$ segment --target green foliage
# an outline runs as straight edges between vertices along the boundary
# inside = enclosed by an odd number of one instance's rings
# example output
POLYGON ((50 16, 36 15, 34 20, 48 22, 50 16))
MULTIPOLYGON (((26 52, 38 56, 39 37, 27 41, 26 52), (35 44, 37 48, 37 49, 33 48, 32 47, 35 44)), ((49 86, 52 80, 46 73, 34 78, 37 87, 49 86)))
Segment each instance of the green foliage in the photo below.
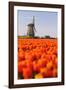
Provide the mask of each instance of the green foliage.
POLYGON ((52 38, 48 35, 46 35, 45 38, 52 38))

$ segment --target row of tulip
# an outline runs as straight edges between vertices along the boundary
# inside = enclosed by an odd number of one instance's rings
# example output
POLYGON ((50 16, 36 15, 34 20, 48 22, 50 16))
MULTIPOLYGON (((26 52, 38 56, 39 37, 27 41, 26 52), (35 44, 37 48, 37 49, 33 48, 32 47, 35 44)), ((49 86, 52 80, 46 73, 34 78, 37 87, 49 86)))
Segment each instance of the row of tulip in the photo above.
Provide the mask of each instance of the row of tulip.
POLYGON ((57 77, 58 63, 57 48, 57 39, 23 39, 19 38, 18 41, 18 78, 21 79, 23 78, 24 79, 36 78, 34 79, 38 78, 44 78, 57 77))

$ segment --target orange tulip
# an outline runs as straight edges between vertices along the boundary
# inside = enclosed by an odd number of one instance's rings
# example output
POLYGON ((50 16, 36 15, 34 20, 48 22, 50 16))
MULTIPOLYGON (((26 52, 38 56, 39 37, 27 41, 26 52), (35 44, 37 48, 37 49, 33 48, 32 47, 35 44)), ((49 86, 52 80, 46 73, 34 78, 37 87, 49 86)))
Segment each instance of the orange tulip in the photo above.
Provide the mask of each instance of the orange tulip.
POLYGON ((27 79, 32 78, 32 70, 31 69, 26 67, 27 68, 23 68, 23 75, 24 79, 27 79))
POLYGON ((22 73, 22 62, 20 62, 22 61, 18 62, 18 72, 21 73, 22 73))
POLYGON ((40 78, 38 79, 43 78, 43 75, 39 73, 40 74, 36 74, 35 77, 35 79, 40 78))

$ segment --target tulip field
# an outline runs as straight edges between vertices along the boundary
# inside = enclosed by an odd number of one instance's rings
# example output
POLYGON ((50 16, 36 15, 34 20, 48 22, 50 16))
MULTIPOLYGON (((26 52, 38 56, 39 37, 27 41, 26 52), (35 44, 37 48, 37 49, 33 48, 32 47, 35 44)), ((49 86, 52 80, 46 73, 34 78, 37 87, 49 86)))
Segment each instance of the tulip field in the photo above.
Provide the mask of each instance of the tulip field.
POLYGON ((46 78, 50 78, 57 77, 58 75, 58 71, 57 73, 58 67, 58 53, 57 48, 58 50, 58 46, 57 43, 58 45, 57 39, 50 39, 52 38, 48 39, 44 38, 45 39, 26 39, 18 38, 18 79, 35 79, 46 78))

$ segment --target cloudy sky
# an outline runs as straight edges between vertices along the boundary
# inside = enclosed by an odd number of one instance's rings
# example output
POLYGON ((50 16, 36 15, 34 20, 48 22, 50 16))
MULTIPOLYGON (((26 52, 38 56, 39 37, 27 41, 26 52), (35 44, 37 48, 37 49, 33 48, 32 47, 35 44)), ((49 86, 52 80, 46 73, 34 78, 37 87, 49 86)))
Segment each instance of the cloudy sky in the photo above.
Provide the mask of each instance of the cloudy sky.
POLYGON ((17 22, 18 34, 19 36, 24 35, 26 35, 28 27, 27 25, 32 22, 33 16, 35 16, 35 26, 36 30, 35 35, 37 36, 41 36, 50 35, 52 37, 57 37, 57 19, 58 15, 57 12, 53 12, 43 11, 37 11, 23 10, 18 10, 17 13, 17 20, 18 24, 17 22))

